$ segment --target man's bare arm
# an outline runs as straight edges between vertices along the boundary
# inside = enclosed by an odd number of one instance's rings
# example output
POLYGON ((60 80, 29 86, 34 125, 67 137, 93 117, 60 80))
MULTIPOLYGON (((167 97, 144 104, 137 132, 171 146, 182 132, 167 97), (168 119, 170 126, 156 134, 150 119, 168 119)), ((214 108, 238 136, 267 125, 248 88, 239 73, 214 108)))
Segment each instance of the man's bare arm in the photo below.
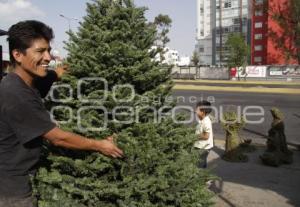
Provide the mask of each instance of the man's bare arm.
POLYGON ((208 132, 204 132, 200 134, 199 135, 199 139, 202 140, 207 140, 209 137, 209 133, 208 132))
POLYGON ((117 147, 113 142, 112 136, 106 139, 101 140, 97 140, 89 139, 85 137, 69 132, 64 131, 60 129, 57 127, 54 128, 42 136, 53 144, 53 145, 72 149, 97 151, 107 156, 111 156, 115 158, 120 157, 122 157, 123 153, 122 150, 117 147))

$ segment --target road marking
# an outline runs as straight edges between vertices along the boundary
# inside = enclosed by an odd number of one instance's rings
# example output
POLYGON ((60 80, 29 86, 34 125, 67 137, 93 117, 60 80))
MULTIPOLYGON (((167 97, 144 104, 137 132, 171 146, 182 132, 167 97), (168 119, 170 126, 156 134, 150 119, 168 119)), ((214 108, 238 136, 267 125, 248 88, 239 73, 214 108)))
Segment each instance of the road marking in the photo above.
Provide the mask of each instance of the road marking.
POLYGON ((195 90, 214 91, 226 91, 237 92, 256 93, 266 93, 285 94, 300 94, 300 89, 288 88, 266 88, 250 87, 244 88, 246 87, 234 87, 214 86, 209 86, 189 85, 180 85, 176 84, 173 88, 175 90, 195 90))

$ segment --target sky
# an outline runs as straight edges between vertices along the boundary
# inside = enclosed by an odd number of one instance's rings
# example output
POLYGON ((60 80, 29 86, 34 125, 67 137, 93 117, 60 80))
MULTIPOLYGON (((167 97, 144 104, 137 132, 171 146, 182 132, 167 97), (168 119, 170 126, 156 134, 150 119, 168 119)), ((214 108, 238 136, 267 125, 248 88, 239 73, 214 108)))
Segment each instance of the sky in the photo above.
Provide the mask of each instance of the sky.
MULTIPOLYGON (((33 19, 41 21, 53 28, 55 34, 55 38, 52 47, 60 52, 61 56, 66 56, 66 52, 63 48, 63 41, 65 41, 69 38, 65 32, 68 30, 68 20, 60 16, 60 13, 66 17, 79 19, 70 21, 72 30, 75 31, 79 25, 78 21, 82 21, 82 17, 86 15, 86 2, 93 2, 90 0, 0 0, 0 29, 7 30, 11 25, 23 20, 33 19)), ((196 30, 196 0, 176 0, 134 0, 135 4, 138 6, 144 6, 148 8, 146 16, 149 21, 153 21, 158 14, 168 14, 172 20, 172 26, 169 34, 170 42, 167 46, 178 51, 180 56, 191 56, 195 46, 196 30)), ((6 37, 0 37, 0 43, 3 47, 4 52, 8 52, 7 44, 5 38, 6 37)))

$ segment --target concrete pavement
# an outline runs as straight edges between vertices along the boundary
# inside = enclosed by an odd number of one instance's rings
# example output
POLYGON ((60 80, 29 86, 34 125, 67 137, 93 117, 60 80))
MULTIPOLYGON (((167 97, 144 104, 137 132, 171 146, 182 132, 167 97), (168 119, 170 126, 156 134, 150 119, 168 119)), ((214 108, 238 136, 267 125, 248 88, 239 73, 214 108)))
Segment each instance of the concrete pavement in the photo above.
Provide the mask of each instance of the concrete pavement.
POLYGON ((286 133, 288 141, 299 144, 300 110, 300 82, 262 82, 253 81, 249 82, 213 81, 204 80, 196 81, 181 81, 176 80, 173 95, 176 98, 181 97, 181 101, 177 101, 177 106, 195 106, 192 97, 196 97, 197 101, 210 98, 214 100, 213 105, 220 109, 220 107, 239 106, 243 107, 251 105, 262 106, 264 110, 264 121, 260 124, 247 124, 245 129, 241 133, 241 138, 250 138, 255 146, 257 150, 251 153, 247 153, 249 160, 247 163, 233 163, 225 161, 220 157, 224 154, 225 139, 224 131, 218 122, 214 124, 215 147, 210 153, 208 159, 208 168, 221 179, 212 183, 209 189, 216 194, 215 199, 215 207, 296 207, 300 206, 300 152, 295 147, 289 146, 293 153, 294 162, 290 165, 283 165, 277 168, 266 166, 261 163, 259 157, 266 149, 266 140, 264 136, 269 128, 272 118, 269 112, 270 108, 275 106, 281 109, 285 115, 286 133))
POLYGON ((282 165, 278 168, 266 166, 261 163, 259 157, 265 150, 265 145, 255 145, 257 149, 255 152, 247 153, 249 160, 247 163, 233 163, 222 160, 221 157, 224 152, 225 141, 219 140, 215 140, 216 147, 210 152, 208 159, 208 168, 221 179, 213 182, 209 188, 216 194, 214 207, 295 207, 300 206, 300 199, 299 195, 300 189, 300 151, 293 151, 294 162, 290 165, 282 165))

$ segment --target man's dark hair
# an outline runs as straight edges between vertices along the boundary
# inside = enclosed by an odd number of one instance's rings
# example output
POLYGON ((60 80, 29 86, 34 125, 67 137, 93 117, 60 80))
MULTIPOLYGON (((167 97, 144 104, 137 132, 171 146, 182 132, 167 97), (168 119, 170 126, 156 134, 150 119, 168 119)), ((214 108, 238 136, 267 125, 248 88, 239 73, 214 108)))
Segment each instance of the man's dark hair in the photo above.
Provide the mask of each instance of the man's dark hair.
POLYGON ((37 39, 41 39, 42 38, 49 42, 54 38, 53 30, 50 27, 43 23, 38 21, 32 20, 26 20, 28 21, 24 21, 18 22, 18 23, 11 26, 8 31, 8 36, 7 40, 9 45, 9 51, 11 62, 12 65, 15 66, 16 62, 12 54, 12 51, 16 49, 23 53, 24 54, 26 54, 26 49, 30 47, 31 47, 33 41, 37 39))
POLYGON ((198 102, 196 106, 196 108, 200 107, 200 110, 205 112, 206 115, 210 113, 211 113, 212 109, 211 108, 211 103, 208 101, 205 100, 198 102))

